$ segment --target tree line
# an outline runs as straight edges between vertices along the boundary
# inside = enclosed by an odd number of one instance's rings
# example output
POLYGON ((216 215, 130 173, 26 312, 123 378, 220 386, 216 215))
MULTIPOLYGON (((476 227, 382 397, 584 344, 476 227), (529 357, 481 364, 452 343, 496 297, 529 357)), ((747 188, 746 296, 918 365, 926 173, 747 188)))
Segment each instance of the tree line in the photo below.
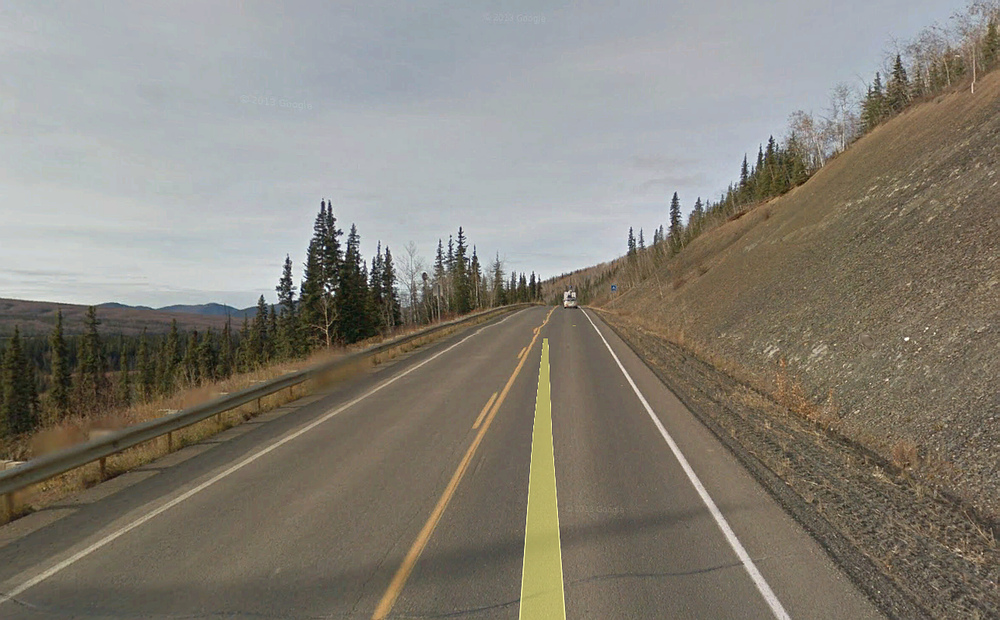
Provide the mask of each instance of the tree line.
POLYGON ((0 347, 0 439, 21 436, 74 415, 91 416, 172 395, 179 390, 225 379, 279 362, 303 358, 319 348, 347 345, 389 333, 404 325, 418 325, 509 303, 535 301, 541 298, 541 281, 533 274, 506 272, 499 253, 484 270, 474 245, 471 249, 462 226, 455 237, 449 236, 447 250, 440 239, 433 267, 429 275, 412 241, 406 248, 401 279, 391 249, 380 242, 370 262, 361 257, 361 235, 352 223, 346 236, 338 226, 331 201, 323 200, 315 220, 300 283, 296 285, 291 257, 286 254, 273 305, 261 294, 253 317, 246 316, 237 330, 229 319, 220 331, 180 331, 175 320, 167 334, 120 335, 109 339, 102 336, 96 307, 88 307, 82 335, 66 335, 61 311, 56 314, 55 325, 48 337, 23 337, 18 327, 0 347))

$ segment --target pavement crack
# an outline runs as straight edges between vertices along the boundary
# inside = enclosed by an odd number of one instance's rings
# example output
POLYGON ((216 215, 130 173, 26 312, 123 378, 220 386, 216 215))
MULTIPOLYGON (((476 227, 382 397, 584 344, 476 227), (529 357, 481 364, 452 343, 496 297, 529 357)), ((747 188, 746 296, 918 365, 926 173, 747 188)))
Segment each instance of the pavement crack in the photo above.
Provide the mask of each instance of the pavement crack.
POLYGON ((364 597, 369 584, 385 563, 392 551, 397 547, 420 513, 420 510, 413 510, 402 528, 391 544, 387 546, 386 550, 378 560, 366 578, 359 590, 358 596, 351 608, 350 616, 353 616, 364 597))

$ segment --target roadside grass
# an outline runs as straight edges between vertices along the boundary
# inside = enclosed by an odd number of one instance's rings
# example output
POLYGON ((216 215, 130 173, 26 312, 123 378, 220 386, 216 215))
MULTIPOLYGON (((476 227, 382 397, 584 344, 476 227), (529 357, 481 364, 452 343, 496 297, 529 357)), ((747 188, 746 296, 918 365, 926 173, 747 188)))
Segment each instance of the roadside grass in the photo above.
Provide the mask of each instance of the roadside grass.
MULTIPOLYGON (((336 369, 298 385, 222 413, 166 436, 162 436, 108 457, 103 463, 94 462, 10 495, 8 500, 0 503, 0 525, 34 512, 65 497, 142 466, 184 447, 197 443, 323 388, 347 382, 369 369, 386 363, 404 354, 490 319, 485 319, 452 327, 383 351, 349 366, 336 369)), ((373 338, 344 348, 318 351, 307 358, 275 364, 220 381, 190 387, 166 398, 160 398, 124 409, 110 411, 100 416, 71 416, 22 440, 18 449, 20 453, 35 457, 98 437, 102 434, 157 418, 296 371, 323 363, 383 342, 389 338, 373 338)), ((427 328, 427 325, 395 332, 391 338, 406 336, 427 328)))

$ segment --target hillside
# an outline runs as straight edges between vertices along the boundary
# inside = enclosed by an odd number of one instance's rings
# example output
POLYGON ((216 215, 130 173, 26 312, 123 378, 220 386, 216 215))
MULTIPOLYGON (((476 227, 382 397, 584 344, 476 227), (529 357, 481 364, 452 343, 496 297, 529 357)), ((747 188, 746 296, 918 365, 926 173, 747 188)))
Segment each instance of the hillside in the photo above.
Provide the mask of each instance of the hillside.
POLYGON ((254 317, 257 310, 256 306, 240 309, 224 304, 213 303, 190 305, 178 304, 156 308, 145 306, 131 306, 115 302, 110 302, 97 305, 97 309, 134 309, 155 311, 160 312, 214 316, 228 316, 234 319, 241 320, 245 317, 254 317))
MULTIPOLYGON (((225 316, 169 312, 131 307, 118 304, 105 304, 97 308, 97 315, 101 323, 101 333, 109 334, 139 335, 145 327, 151 334, 169 332, 172 321, 176 320, 180 330, 185 331, 195 330, 204 331, 210 328, 217 331, 222 329, 226 321, 225 316)), ((53 327, 57 310, 62 309, 66 334, 78 334, 83 332, 83 320, 87 310, 87 306, 49 302, 17 300, 0 298, 0 335, 12 333, 15 326, 19 326, 22 333, 26 335, 48 334, 53 327)))
POLYGON ((652 262, 651 276, 629 288, 625 261, 599 266, 553 283, 552 291, 571 281, 594 290, 591 304, 673 342, 775 391, 779 360, 787 360, 787 375, 800 381, 811 400, 834 408, 838 432, 887 457, 915 445, 924 478, 968 501, 994 519, 1000 512, 1000 354, 1000 86, 1000 72, 983 79, 974 96, 963 90, 914 107, 871 133, 822 169, 803 186, 701 236, 672 259, 657 258, 652 250, 639 259, 652 262), (616 298, 610 293, 610 282, 620 283, 616 298))
POLYGON ((163 307, 156 309, 163 312, 206 315, 209 316, 229 316, 235 319, 241 319, 245 317, 254 317, 257 311, 256 306, 242 309, 238 309, 227 305, 215 303, 206 303, 208 304, 188 305, 174 305, 163 307))

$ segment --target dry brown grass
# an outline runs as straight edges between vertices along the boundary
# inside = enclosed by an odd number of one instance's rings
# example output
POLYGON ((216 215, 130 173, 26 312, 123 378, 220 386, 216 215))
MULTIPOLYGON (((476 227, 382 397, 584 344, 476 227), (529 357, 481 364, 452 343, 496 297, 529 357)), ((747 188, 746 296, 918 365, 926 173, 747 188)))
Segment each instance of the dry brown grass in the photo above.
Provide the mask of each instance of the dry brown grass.
POLYGON ((899 472, 904 473, 917 468, 919 464, 918 445, 914 442, 907 439, 900 439, 893 447, 891 451, 891 463, 899 472))
MULTIPOLYGON (((812 401, 806 394, 802 381, 796 376, 789 373, 786 360, 782 357, 778 363, 778 370, 775 377, 775 387, 773 396, 777 402, 793 413, 829 431, 838 430, 841 422, 832 388, 825 402, 819 403, 812 401)), ((756 385, 761 389, 767 389, 763 385, 756 385)))

